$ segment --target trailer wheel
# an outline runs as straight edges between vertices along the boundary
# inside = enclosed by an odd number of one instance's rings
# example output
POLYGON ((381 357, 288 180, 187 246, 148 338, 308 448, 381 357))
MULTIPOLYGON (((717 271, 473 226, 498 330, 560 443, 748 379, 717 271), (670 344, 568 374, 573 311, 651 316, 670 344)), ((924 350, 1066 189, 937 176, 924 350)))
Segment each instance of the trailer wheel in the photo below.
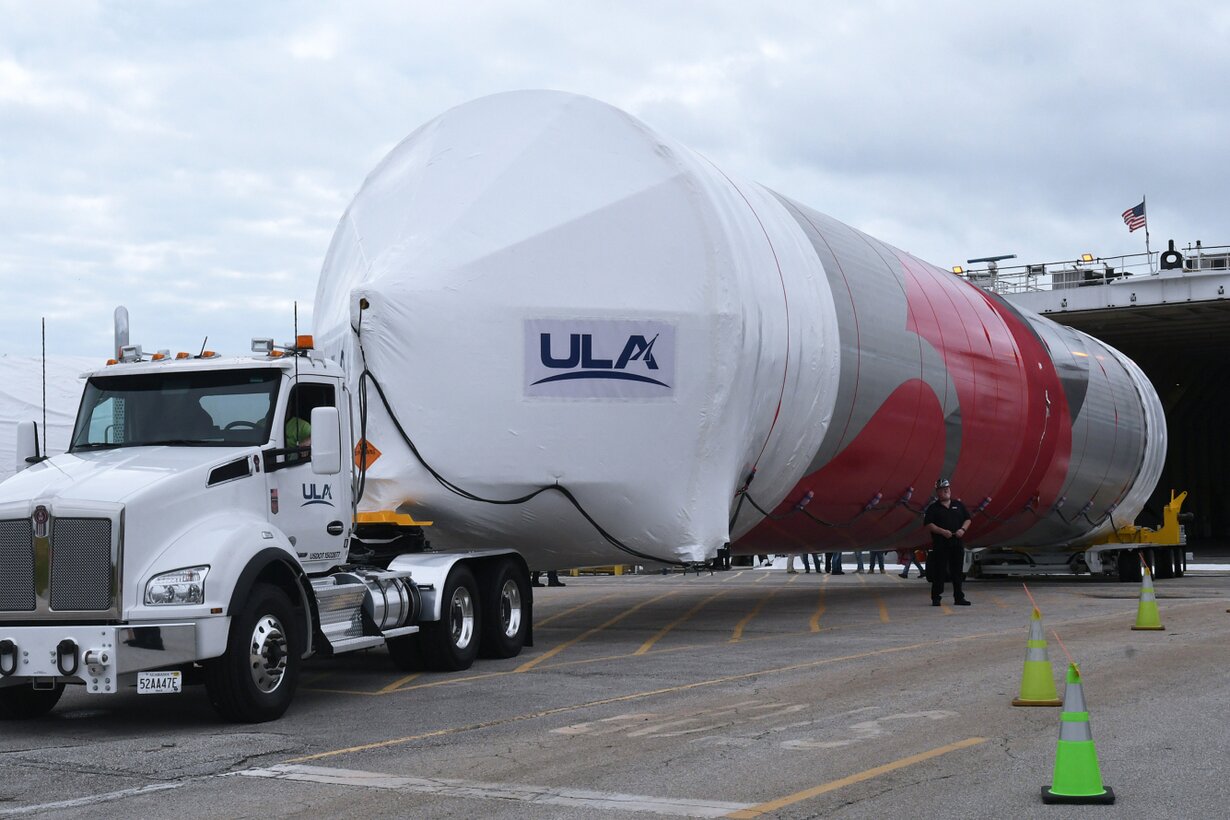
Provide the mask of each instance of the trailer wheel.
POLYGON ((481 653, 484 657, 505 659, 517 656, 524 647, 530 624, 530 591, 527 577, 519 564, 511 559, 504 559, 492 567, 492 571, 484 578, 483 595, 484 618, 482 622, 482 632, 481 653))
POLYGON ((1155 577, 1159 579, 1169 579, 1174 577, 1174 570, 1172 560, 1172 550, 1169 548, 1154 548, 1152 551, 1153 555, 1154 573, 1155 577))
POLYGON ((1115 553, 1120 582, 1139 582, 1142 578, 1140 560, 1140 554, 1134 550, 1122 550, 1115 553))
POLYGON ((481 622, 481 608, 477 584, 473 574, 464 564, 457 564, 450 573, 442 591, 441 619, 426 623, 421 633, 428 668, 435 671, 459 671, 469 668, 477 656, 479 645, 479 626, 481 622))
POLYGON ((61 683, 50 689, 34 689, 32 684, 17 685, 0 689, 0 720, 18 720, 39 718, 50 712, 59 701, 66 686, 61 683))
POLYGON ((252 723, 274 720, 282 716, 289 706, 297 686, 304 642, 299 621, 285 592, 276 586, 262 583, 255 585, 238 615, 232 621, 227 649, 224 655, 205 664, 205 684, 212 704, 224 719, 252 723))
POLYGON ((1173 573, 1175 578, 1183 577, 1185 570, 1185 559, 1184 550, 1181 546, 1173 549, 1173 573))

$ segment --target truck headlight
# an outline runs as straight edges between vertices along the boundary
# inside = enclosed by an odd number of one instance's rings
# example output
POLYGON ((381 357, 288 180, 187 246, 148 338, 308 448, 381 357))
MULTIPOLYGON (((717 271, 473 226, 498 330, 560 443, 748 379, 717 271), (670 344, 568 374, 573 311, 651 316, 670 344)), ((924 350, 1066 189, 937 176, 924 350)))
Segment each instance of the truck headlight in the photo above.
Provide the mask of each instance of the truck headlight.
POLYGON ((174 605, 199 604, 204 602, 204 583, 210 566, 194 566, 156 575, 147 583, 144 599, 145 605, 174 605))

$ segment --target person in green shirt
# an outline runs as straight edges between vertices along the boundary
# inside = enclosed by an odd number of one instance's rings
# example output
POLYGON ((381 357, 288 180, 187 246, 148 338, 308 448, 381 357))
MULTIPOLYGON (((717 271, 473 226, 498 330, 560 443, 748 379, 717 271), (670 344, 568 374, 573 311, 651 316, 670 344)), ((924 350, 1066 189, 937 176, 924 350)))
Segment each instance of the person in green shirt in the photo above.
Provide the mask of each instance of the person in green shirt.
POLYGON ((298 417, 291 417, 287 422, 285 428, 286 448, 300 448, 311 447, 311 427, 309 423, 298 417))

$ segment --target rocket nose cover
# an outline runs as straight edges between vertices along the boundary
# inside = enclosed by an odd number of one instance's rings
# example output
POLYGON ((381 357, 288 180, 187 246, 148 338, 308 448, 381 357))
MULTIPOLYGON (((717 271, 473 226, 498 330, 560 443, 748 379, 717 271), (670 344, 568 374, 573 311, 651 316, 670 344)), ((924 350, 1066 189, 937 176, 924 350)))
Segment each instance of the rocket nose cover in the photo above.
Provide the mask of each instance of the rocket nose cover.
MULTIPOLYGON (((608 532, 636 549, 670 559, 701 559, 732 538, 728 521, 736 492, 754 465, 760 495, 779 499, 796 483, 827 429, 839 357, 834 307, 821 264, 778 199, 763 187, 736 179, 617 109, 587 98, 552 92, 514 92, 478 100, 451 110, 407 137, 369 176, 338 226, 317 287, 314 330, 319 345, 350 360, 353 381, 364 363, 379 381, 398 421, 433 468, 474 494, 503 500, 555 482, 565 486, 608 532)), ((620 556, 561 496, 548 492, 525 504, 502 507, 459 498, 436 482, 402 442, 378 399, 371 395, 367 437, 383 454, 368 470, 363 509, 417 509, 436 521, 434 541, 442 545, 517 545, 539 567, 605 563, 620 556)))

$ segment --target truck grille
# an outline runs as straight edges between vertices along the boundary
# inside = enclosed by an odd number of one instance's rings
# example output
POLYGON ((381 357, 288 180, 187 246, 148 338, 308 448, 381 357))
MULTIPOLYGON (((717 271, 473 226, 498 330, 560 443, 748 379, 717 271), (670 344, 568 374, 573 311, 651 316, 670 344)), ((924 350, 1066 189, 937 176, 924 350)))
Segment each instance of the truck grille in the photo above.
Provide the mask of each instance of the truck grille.
POLYGON ((30 519, 0 520, 0 611, 31 611, 35 609, 33 528, 30 519))
POLYGON ((111 520, 102 518, 56 518, 52 532, 51 563, 51 609, 58 611, 104 611, 111 608, 113 599, 111 520))
POLYGON ((49 519, 50 538, 39 535, 31 518, 0 520, 0 615, 8 619, 27 617, 66 619, 93 614, 98 616, 115 615, 119 597, 118 552, 113 542, 113 520, 102 517, 53 517, 49 519))

